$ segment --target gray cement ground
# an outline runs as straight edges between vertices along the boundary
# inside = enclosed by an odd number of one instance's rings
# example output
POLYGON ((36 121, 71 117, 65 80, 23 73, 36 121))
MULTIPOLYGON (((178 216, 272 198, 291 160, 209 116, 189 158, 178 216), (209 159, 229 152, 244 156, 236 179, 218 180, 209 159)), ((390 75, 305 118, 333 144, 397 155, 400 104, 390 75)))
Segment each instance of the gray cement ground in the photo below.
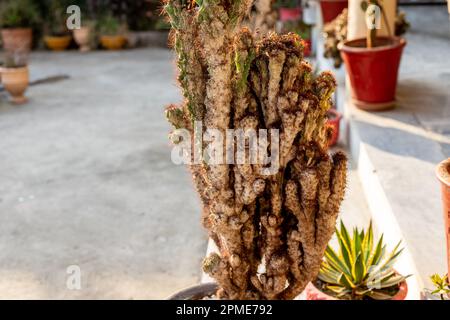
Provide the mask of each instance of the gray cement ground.
POLYGON ((200 277, 200 262, 206 250, 207 238, 199 223, 199 204, 193 192, 189 176, 184 168, 172 164, 167 136, 169 129, 163 114, 163 105, 180 100, 175 81, 172 56, 168 50, 152 49, 115 53, 97 52, 84 55, 74 52, 61 54, 37 53, 32 56, 31 71, 33 79, 58 74, 67 74, 72 78, 61 82, 33 87, 29 91, 30 103, 23 106, 12 106, 0 94, 0 298, 105 298, 142 299, 163 298, 177 290, 198 282, 200 277), (81 269, 82 290, 68 291, 66 267, 77 264, 81 269))

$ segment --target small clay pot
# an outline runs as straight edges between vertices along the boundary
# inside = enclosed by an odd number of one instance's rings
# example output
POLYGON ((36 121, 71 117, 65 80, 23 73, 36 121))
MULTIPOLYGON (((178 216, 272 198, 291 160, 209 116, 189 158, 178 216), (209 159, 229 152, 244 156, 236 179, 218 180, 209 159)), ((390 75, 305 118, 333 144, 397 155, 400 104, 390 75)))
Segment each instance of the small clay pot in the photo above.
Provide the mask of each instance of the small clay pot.
MULTIPOLYGON (((306 294, 306 299, 309 300, 340 300, 323 292, 316 287, 313 283, 314 282, 310 282, 307 286, 305 290, 306 294)), ((393 296, 391 300, 405 300, 408 292, 408 288, 407 283, 408 282, 404 281, 400 284, 399 290, 396 295, 393 296)))
POLYGON ((69 46, 71 42, 72 37, 68 35, 66 36, 47 36, 43 39, 46 45, 50 50, 55 51, 62 51, 66 50, 69 46))
POLYGON ((24 95, 29 83, 29 71, 27 65, 26 67, 14 68, 0 68, 0 72, 3 86, 6 90, 11 96, 11 102, 15 104, 22 104, 27 102, 27 99, 24 95))
POLYGON ((1 34, 3 42, 3 47, 6 52, 10 52, 18 54, 27 54, 31 51, 32 43, 32 28, 8 28, 1 30, 1 34))
POLYGON ((448 274, 450 277, 450 157, 448 159, 440 163, 437 167, 436 173, 438 178, 441 183, 442 198, 443 204, 443 211, 446 239, 447 244, 446 246, 447 250, 447 254, 448 274))
POLYGON ((91 50, 90 44, 91 38, 91 28, 89 27, 82 27, 79 29, 74 29, 73 34, 75 41, 79 47, 80 52, 87 52, 91 50))
POLYGON ((334 109, 330 109, 328 112, 328 117, 327 124, 331 127, 333 128, 332 135, 329 141, 329 147, 330 147, 334 146, 337 142, 339 137, 340 129, 340 121, 342 118, 342 114, 337 111, 334 109))
POLYGON ((127 40, 125 36, 120 35, 106 36, 105 35, 100 37, 100 42, 103 47, 109 50, 122 50, 125 45, 127 40))
POLYGON ((214 295, 218 289, 217 283, 206 283, 204 284, 196 285, 180 291, 167 298, 167 300, 201 300, 206 297, 210 297, 214 295))

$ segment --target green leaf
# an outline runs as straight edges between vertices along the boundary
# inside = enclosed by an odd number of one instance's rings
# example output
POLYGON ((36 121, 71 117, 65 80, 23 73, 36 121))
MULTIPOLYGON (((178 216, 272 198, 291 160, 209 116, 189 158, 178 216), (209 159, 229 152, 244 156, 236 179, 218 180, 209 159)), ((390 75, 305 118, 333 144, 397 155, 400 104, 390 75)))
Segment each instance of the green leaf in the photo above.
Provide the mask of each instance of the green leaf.
POLYGON ((372 299, 379 300, 388 300, 392 299, 392 296, 382 292, 373 290, 375 291, 371 291, 369 295, 372 299))
POLYGON ((359 253, 353 266, 352 272, 354 283, 358 285, 361 283, 366 273, 365 267, 363 263, 363 258, 361 253, 359 253))
POLYGON ((374 252, 371 256, 370 260, 369 258, 368 266, 373 266, 378 264, 380 259, 384 254, 385 246, 383 246, 383 239, 384 235, 382 234, 378 242, 374 252))
POLYGON ((352 250, 353 252, 354 261, 356 261, 357 256, 361 253, 361 239, 357 229, 355 228, 353 232, 352 250))
POLYGON ((343 287, 337 286, 328 286, 327 284, 326 289, 327 289, 337 294, 337 297, 340 297, 346 294, 349 294, 351 291, 343 287))
POLYGON ((363 239, 362 247, 363 253, 363 260, 366 266, 368 265, 370 255, 373 249, 373 233, 372 220, 369 225, 369 226, 368 230, 363 239))
POLYGON ((342 220, 341 219, 340 225, 341 223, 340 229, 340 233, 345 244, 346 244, 347 248, 351 249, 351 239, 349 234, 342 220))
POLYGON ((334 284, 339 284, 339 278, 341 273, 337 272, 324 263, 325 264, 322 264, 318 277, 321 280, 327 283, 334 284))
POLYGON ((347 267, 350 271, 353 263, 353 260, 351 250, 346 241, 343 237, 342 233, 338 232, 336 232, 338 241, 339 243, 341 256, 342 256, 344 261, 347 266, 347 267))
POLYGON ((363 296, 367 295, 371 290, 372 289, 364 288, 358 288, 354 291, 356 295, 363 296))
POLYGON ((352 289, 356 288, 357 286, 352 280, 350 276, 346 276, 343 272, 339 278, 339 282, 341 285, 346 287, 352 289))
POLYGON ((330 246, 327 246, 327 248, 325 252, 325 257, 330 266, 332 267, 338 271, 345 273, 350 276, 351 276, 351 272, 350 271, 346 266, 339 258, 338 256, 330 246))
POLYGON ((382 281, 380 285, 382 289, 383 288, 389 288, 399 284, 406 280, 406 278, 400 275, 397 275, 393 276, 386 281, 382 281))

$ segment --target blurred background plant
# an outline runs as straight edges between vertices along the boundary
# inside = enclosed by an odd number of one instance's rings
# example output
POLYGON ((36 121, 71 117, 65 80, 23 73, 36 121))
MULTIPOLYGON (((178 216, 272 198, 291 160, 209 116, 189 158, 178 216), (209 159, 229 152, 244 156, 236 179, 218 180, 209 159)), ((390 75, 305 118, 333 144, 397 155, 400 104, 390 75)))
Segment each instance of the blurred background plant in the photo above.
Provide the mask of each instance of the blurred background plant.
POLYGON ((122 34, 126 32, 126 28, 125 24, 120 21, 119 18, 115 17, 112 13, 106 13, 98 19, 97 24, 98 32, 102 35, 115 35, 122 34))
POLYGON ((44 17, 46 17, 44 26, 44 30, 45 34, 55 36, 62 36, 68 34, 69 30, 67 29, 66 22, 68 16, 66 11, 68 6, 70 6, 70 2, 66 0, 46 0, 47 4, 46 6, 48 9, 48 14, 44 17))
POLYGON ((32 28, 37 26, 41 21, 38 9, 34 1, 30 0, 2 0, 0 3, 0 28, 32 28))
POLYGON ((6 51, 5 53, 4 51, 3 58, 2 67, 7 68, 21 68, 27 66, 28 62, 28 54, 21 52, 10 52, 6 51))

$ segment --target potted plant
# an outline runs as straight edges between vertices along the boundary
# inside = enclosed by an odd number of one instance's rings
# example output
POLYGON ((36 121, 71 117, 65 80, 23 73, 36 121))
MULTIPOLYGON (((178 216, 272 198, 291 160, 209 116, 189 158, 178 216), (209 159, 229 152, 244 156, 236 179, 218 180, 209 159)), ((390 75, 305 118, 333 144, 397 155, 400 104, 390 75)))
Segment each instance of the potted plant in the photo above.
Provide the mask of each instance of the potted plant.
MULTIPOLYGON (((348 32, 348 11, 346 8, 341 14, 332 21, 324 26, 324 30, 323 34, 325 39, 324 46, 324 57, 329 58, 334 60, 334 68, 340 68, 343 62, 341 54, 339 50, 340 44, 347 40, 348 32)), ((410 24, 407 20, 404 12, 398 11, 395 22, 395 35, 399 37, 406 33, 410 29, 410 24)))
POLYGON ((87 52, 91 50, 91 44, 93 36, 93 32, 95 29, 95 22, 92 20, 82 20, 82 24, 80 28, 78 29, 73 30, 73 34, 75 42, 76 42, 79 47, 80 52, 87 52))
POLYGON ((249 30, 240 26, 252 3, 245 1, 236 1, 232 7, 227 0, 210 2, 169 0, 164 8, 170 19, 179 72, 178 79, 185 99, 181 104, 168 107, 166 111, 167 118, 174 128, 171 137, 175 145, 172 154, 174 161, 188 164, 203 207, 203 224, 219 250, 204 259, 203 270, 217 282, 199 286, 174 296, 178 299, 201 299, 213 294, 220 299, 293 299, 303 291, 308 283, 317 276, 327 244, 335 230, 335 224, 346 185, 346 157, 341 151, 331 156, 328 152, 328 127, 324 124, 336 83, 329 71, 314 77, 311 65, 303 59, 303 43, 297 34, 280 35, 272 34, 257 42, 249 30), (247 139, 239 143, 228 135, 234 131, 236 140, 242 131, 258 139, 257 147, 247 139), (261 151, 253 165, 241 152, 254 154, 255 150, 261 151), (228 136, 227 156, 222 155, 223 146, 218 138, 228 136), (217 144, 211 140, 211 134, 218 136, 217 144))
POLYGON ((331 137, 330 135, 329 141, 329 145, 330 147, 335 146, 339 138, 340 130, 340 122, 342 118, 342 114, 340 113, 335 109, 331 108, 328 112, 328 117, 327 122, 328 126, 332 128, 331 137))
POLYGON ((281 22, 283 22, 299 20, 301 17, 302 10, 297 0, 279 0, 275 3, 278 8, 279 12, 279 18, 281 22))
POLYGON ((109 50, 119 50, 123 48, 126 43, 125 30, 124 26, 119 19, 115 17, 110 13, 109 13, 102 16, 98 22, 98 28, 100 36, 100 42, 103 47, 109 50))
POLYGON ((435 288, 430 294, 438 296, 440 300, 449 300, 450 298, 450 284, 448 280, 448 276, 447 275, 441 276, 439 274, 435 274, 430 277, 430 278, 435 288))
POLYGON ((32 45, 32 27, 39 22, 39 17, 38 12, 34 3, 32 0, 3 0, 0 4, 0 23, 3 46, 4 50, 11 53, 26 54, 30 52, 32 45))
POLYGON ((1 82, 6 90, 11 96, 11 102, 15 104, 22 104, 27 102, 27 99, 24 94, 28 86, 29 82, 29 72, 27 64, 27 55, 19 51, 14 53, 9 52, 5 54, 5 59, 4 63, 0 67, 1 82))
POLYGON ((450 157, 448 159, 440 163, 437 168, 436 173, 439 180, 441 184, 442 195, 443 207, 444 223, 447 243, 447 260, 449 273, 450 275, 450 157))
MULTIPOLYGON (((377 37, 375 14, 372 18, 373 25, 367 29, 367 37, 343 42, 340 48, 341 52, 350 80, 352 88, 352 98, 355 105, 361 109, 371 111, 385 110, 394 107, 398 74, 402 53, 406 43, 405 39, 393 36, 383 37, 377 37)), ((361 9, 364 14, 370 5, 375 5, 379 7, 384 17, 384 11, 378 0, 369 0, 368 2, 364 2, 361 9)))
POLYGON ((371 223, 367 232, 354 227, 353 234, 349 233, 342 220, 340 230, 335 231, 340 249, 337 253, 329 244, 326 250, 325 258, 321 266, 318 278, 309 285, 306 291, 308 301, 309 300, 405 300, 407 293, 406 277, 397 273, 393 266, 401 251, 399 242, 391 253, 386 254, 386 247, 383 242, 383 235, 375 242, 374 237, 371 223))
POLYGON ((342 13, 342 11, 348 7, 348 0, 320 0, 320 4, 321 8, 323 23, 325 24, 330 22, 335 19, 338 15, 342 13))
POLYGON ((66 8, 60 0, 51 0, 49 6, 49 12, 48 21, 45 26, 46 37, 45 35, 44 41, 46 45, 50 50, 57 51, 62 51, 68 48, 70 44, 72 39, 68 29, 66 25, 66 8))

